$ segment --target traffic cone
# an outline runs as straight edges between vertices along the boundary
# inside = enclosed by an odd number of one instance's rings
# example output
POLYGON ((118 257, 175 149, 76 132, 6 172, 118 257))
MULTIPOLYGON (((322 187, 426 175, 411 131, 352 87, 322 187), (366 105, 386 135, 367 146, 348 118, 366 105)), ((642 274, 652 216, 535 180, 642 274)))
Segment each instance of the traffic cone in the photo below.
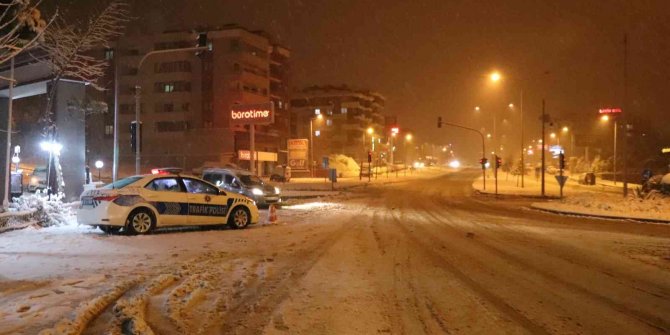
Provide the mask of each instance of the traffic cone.
POLYGON ((271 204, 269 208, 269 217, 268 222, 271 224, 273 224, 277 222, 277 216, 276 209, 275 205, 271 204))

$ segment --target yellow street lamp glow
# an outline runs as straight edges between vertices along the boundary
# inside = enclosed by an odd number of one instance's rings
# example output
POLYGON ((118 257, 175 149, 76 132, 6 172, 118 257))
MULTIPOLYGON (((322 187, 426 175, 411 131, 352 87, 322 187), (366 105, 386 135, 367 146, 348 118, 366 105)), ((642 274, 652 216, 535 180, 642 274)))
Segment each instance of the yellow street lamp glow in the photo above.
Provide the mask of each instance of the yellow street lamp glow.
POLYGON ((491 138, 491 134, 489 132, 486 136, 487 138, 491 138))
POLYGON ((374 130, 372 127, 368 127, 370 128, 367 128, 367 133, 369 134, 373 134, 374 130))
POLYGON ((480 107, 478 106, 477 105, 474 109, 476 110, 474 111, 480 111, 480 107))
POLYGON ((569 128, 566 126, 565 125, 562 129, 562 133, 563 132, 565 133, 569 131, 569 128))
POLYGON ((493 82, 497 82, 501 80, 501 76, 499 72, 498 73, 497 71, 490 74, 490 80, 493 82))
POLYGON ((555 138, 556 138, 556 133, 551 133, 550 136, 552 139, 555 138))
POLYGON ((316 118, 319 120, 323 119, 323 115, 319 114, 318 114, 316 118))
POLYGON ((511 103, 507 106, 510 108, 514 108, 514 104, 512 103, 511 103))
POLYGON ((602 115, 600 119, 601 119, 601 121, 605 122, 609 121, 609 116, 607 115, 602 115))
POLYGON ((412 139, 412 134, 407 134, 405 137, 405 138, 407 141, 411 141, 412 139))

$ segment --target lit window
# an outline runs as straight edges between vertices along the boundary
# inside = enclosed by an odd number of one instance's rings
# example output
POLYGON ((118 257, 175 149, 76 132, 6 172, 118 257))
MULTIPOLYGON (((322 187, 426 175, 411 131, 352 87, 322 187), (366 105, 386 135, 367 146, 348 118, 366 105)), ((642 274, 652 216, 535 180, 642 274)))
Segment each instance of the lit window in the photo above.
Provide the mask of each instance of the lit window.
POLYGON ((348 111, 346 107, 342 107, 341 110, 341 114, 347 114, 348 111))
POLYGON ((105 59, 108 60, 112 60, 114 56, 114 50, 112 49, 106 49, 105 52, 105 59))
POLYGON ((114 129, 113 125, 105 125, 105 135, 113 135, 114 129))
POLYGON ((278 102, 278 106, 281 110, 282 106, 282 102, 280 99, 278 102))
POLYGON ((314 110, 315 114, 316 115, 320 115, 321 113, 320 108, 319 110, 318 108, 314 110))
POLYGON ((332 126, 333 122, 331 119, 327 119, 329 120, 326 120, 326 125, 328 126, 332 126))
POLYGON ((164 92, 169 93, 174 91, 175 85, 171 83, 169 84, 164 84, 164 92))
POLYGON ((313 133, 315 133, 315 136, 318 136, 316 137, 320 136, 320 132, 321 134, 320 130, 317 130, 313 133))

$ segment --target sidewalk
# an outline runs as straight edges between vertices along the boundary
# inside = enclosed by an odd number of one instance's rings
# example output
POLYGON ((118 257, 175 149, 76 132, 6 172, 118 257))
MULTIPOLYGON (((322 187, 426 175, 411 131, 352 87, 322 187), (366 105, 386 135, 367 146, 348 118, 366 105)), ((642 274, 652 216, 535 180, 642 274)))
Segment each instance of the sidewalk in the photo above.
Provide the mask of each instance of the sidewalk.
MULTIPOLYGON (((560 192, 559 184, 554 176, 547 174, 545 178, 545 191, 546 201, 532 203, 531 208, 562 214, 578 215, 614 219, 624 219, 670 223, 670 198, 649 200, 634 198, 635 188, 640 186, 636 184, 629 184, 629 198, 623 198, 623 184, 619 181, 616 186, 612 181, 598 181, 596 185, 583 185, 572 179, 568 179, 563 190, 564 199, 558 199, 560 192)), ((520 188, 520 180, 517 184, 517 176, 510 175, 507 179, 505 173, 500 173, 498 183, 498 194, 534 197, 541 197, 541 182, 533 176, 525 176, 524 188, 520 188)), ((473 183, 473 188, 482 193, 493 194, 495 189, 493 178, 487 178, 485 192, 482 188, 482 179, 481 177, 473 183)))

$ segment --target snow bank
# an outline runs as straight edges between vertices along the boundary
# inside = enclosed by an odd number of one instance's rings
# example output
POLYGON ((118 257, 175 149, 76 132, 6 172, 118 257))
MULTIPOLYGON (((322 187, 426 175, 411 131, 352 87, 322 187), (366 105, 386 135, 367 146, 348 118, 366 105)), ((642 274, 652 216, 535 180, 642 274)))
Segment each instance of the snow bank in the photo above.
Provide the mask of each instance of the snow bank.
POLYGON ((630 197, 624 198, 618 195, 590 192, 584 192, 562 199, 564 200, 533 204, 533 207, 557 211, 563 211, 578 214, 609 216, 657 220, 670 220, 670 199, 666 198, 652 199, 643 199, 630 197))
POLYGON ((334 155, 329 155, 329 167, 337 170, 338 177, 358 177, 360 172, 360 168, 357 162, 353 158, 343 155, 338 154, 334 155))
POLYGON ((15 199, 10 208, 18 212, 34 212, 32 217, 39 225, 44 227, 48 226, 61 225, 69 223, 73 214, 72 208, 72 204, 66 204, 62 202, 62 196, 53 196, 50 201, 46 195, 34 194, 24 195, 15 199))

